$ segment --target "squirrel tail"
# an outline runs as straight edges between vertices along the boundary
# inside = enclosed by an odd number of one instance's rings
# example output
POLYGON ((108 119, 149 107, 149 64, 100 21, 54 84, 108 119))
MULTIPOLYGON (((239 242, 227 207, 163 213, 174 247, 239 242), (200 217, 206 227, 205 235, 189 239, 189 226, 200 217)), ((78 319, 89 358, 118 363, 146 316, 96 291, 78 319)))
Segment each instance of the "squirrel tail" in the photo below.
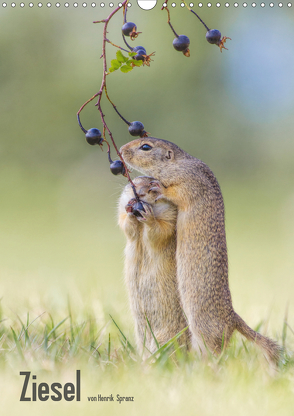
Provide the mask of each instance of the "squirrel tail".
POLYGON ((283 349, 274 341, 266 337, 251 329, 239 315, 235 313, 236 317, 236 329, 249 340, 256 343, 263 351, 268 361, 269 361, 277 366, 281 358, 283 349))

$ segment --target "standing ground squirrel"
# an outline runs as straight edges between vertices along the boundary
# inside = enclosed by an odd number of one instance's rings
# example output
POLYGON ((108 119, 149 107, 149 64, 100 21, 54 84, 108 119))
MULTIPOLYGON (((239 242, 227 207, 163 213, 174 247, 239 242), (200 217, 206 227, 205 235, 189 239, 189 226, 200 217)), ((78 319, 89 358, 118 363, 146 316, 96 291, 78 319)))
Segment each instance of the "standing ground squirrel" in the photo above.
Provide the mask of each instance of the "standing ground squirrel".
POLYGON ((192 336, 192 343, 194 348, 198 348, 205 354, 205 345, 211 351, 217 353, 221 352, 222 345, 227 345, 235 328, 248 339, 260 346, 267 357, 271 362, 278 363, 281 355, 281 349, 275 342, 251 329, 233 309, 228 281, 228 263, 225 230, 223 198, 219 185, 214 175, 208 166, 197 158, 191 156, 174 144, 168 141, 149 137, 142 139, 137 139, 126 144, 120 150, 125 162, 132 167, 146 175, 151 175, 159 181, 156 188, 161 185, 161 195, 157 197, 174 203, 178 210, 177 225, 177 242, 176 253, 178 285, 184 312, 187 318, 192 336))
MULTIPOLYGON (((151 352, 155 352, 157 348, 146 319, 147 317, 153 332, 159 344, 162 345, 188 325, 183 312, 179 294, 176 273, 176 229, 177 209, 171 202, 161 199, 155 202, 161 190, 153 184, 154 179, 149 177, 137 177, 133 181, 145 211, 140 210, 137 217, 132 212, 132 202, 135 202, 133 191, 129 183, 124 189, 119 202, 119 216, 118 221, 127 238, 127 242, 125 250, 125 277, 131 305, 131 309, 135 322, 135 329, 138 347, 141 351, 144 346, 151 352)), ((187 330, 179 337, 179 343, 187 348, 189 341, 189 331, 187 330)))

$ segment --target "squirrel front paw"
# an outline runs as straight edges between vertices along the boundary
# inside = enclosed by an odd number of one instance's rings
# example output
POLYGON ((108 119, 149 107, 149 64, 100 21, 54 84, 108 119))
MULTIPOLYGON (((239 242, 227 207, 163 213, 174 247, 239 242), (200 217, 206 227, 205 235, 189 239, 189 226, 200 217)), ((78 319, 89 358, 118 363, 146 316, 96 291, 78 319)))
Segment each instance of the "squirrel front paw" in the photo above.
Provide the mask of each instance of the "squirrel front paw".
POLYGON ((155 201, 165 198, 164 193, 164 187, 159 180, 152 180, 150 183, 150 189, 148 190, 148 194, 151 194, 155 199, 155 201))
POLYGON ((132 198, 125 207, 127 213, 130 218, 139 220, 140 221, 145 222, 149 219, 154 218, 153 210, 152 209, 149 204, 146 203, 142 201, 138 201, 134 198, 132 198))
POLYGON ((148 204, 142 201, 141 201, 137 204, 142 206, 140 207, 138 206, 136 210, 137 214, 136 217, 139 222, 143 222, 144 223, 149 222, 154 220, 154 215, 152 207, 148 204), (144 209, 139 209, 142 208, 144 209))
POLYGON ((133 221, 136 221, 136 217, 134 207, 137 201, 135 198, 132 198, 127 204, 125 207, 125 209, 128 215, 128 218, 133 221))

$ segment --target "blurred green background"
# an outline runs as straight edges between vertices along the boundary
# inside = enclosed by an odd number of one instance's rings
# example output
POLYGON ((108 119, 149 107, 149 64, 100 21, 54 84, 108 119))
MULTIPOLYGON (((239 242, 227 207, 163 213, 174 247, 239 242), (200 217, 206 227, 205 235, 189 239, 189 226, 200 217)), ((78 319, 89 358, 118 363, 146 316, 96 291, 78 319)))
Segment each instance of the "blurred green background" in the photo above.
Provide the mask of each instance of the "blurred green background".
MULTIPOLYGON (((290 8, 264 7, 195 8, 207 25, 232 38, 225 43, 229 50, 221 52, 205 41, 205 30, 193 15, 177 3, 170 16, 177 33, 188 35, 191 41, 191 55, 189 59, 172 48, 173 35, 166 22, 167 14, 158 7, 146 13, 134 5, 128 11, 129 20, 134 21, 142 33, 134 43, 145 46, 148 53, 157 52, 150 67, 140 67, 127 74, 117 71, 107 78, 109 95, 126 119, 142 121, 152 136, 170 140, 208 164, 219 180, 225 201, 231 289, 235 309, 252 326, 269 317, 269 333, 274 336, 281 328, 286 306, 290 304, 289 323, 293 325, 294 278, 294 99, 294 19, 290 8)), ((107 3, 105 8, 61 7, 8 8, 0 10, 0 159, 0 246, 0 294, 7 319, 30 312, 32 317, 47 308, 51 314, 66 315, 68 296, 74 306, 74 314, 91 307, 102 324, 110 313, 122 322, 127 334, 133 338, 132 320, 123 279, 123 257, 124 237, 117 226, 116 211, 117 200, 126 180, 111 175, 105 149, 88 146, 76 120, 76 112, 83 103, 100 89, 102 75, 101 46, 102 26, 91 22, 106 17, 110 10, 107 3)), ((125 125, 115 113, 104 97, 102 103, 107 122, 119 147, 131 139, 125 125)), ((81 120, 86 128, 96 127, 101 129, 101 121, 93 101, 82 111, 81 120)), ((122 15, 118 12, 109 25, 109 37, 114 43, 122 45, 121 34, 122 15)), ((115 48, 109 45, 107 52, 108 60, 115 58, 115 48)))

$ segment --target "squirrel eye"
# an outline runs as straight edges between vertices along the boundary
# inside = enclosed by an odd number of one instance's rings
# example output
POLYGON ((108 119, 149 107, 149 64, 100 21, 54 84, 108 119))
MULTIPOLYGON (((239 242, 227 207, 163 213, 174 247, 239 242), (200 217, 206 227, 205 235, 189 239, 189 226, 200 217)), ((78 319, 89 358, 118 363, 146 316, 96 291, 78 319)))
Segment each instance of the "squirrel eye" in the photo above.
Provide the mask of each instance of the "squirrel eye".
POLYGON ((147 144, 143 144, 140 148, 141 150, 146 151, 153 149, 151 148, 153 147, 147 144))

